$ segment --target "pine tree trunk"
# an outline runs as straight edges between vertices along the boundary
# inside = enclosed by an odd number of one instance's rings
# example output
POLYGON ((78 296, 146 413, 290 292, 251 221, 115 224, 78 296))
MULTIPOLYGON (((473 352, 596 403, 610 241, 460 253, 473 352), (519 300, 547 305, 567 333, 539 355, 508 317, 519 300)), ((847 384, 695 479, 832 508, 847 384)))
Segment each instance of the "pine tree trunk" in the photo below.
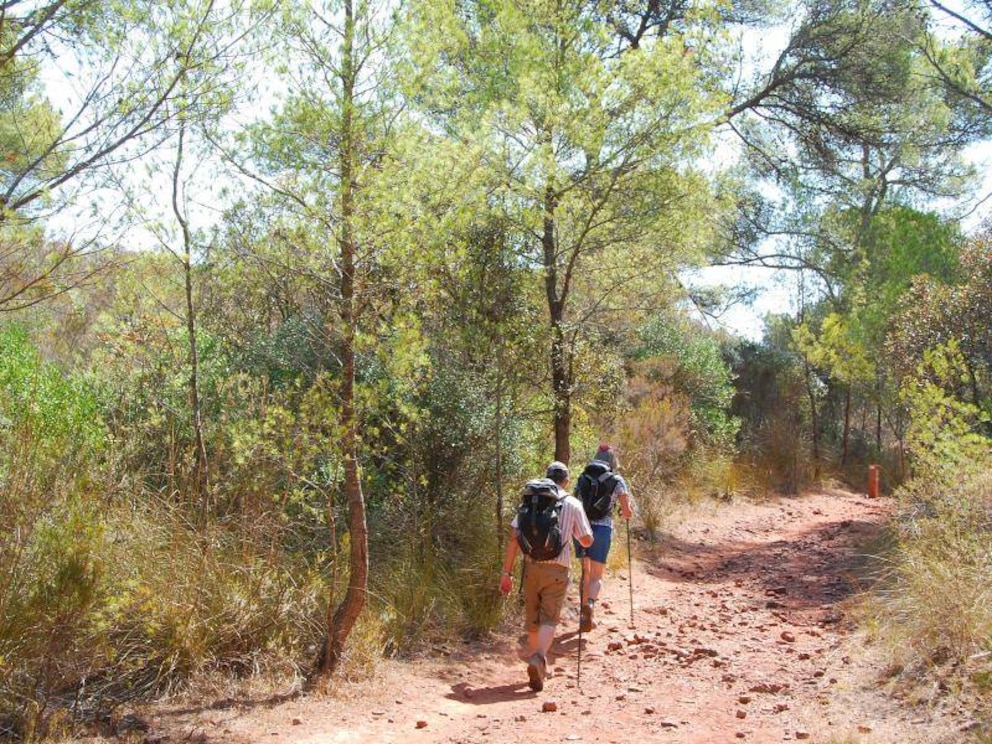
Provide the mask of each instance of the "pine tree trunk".
POLYGON ((551 344, 551 355, 550 360, 552 383, 555 447, 555 459, 567 464, 570 458, 571 394, 572 381, 564 330, 564 300, 559 294, 558 283, 557 246, 554 233, 557 198, 552 186, 548 185, 545 192, 544 219, 542 238, 546 291, 550 316, 551 344))
POLYGON ((844 421, 842 439, 842 444, 841 467, 846 466, 849 452, 850 418, 851 418, 851 404, 852 396, 849 384, 846 390, 844 410, 844 421))
POLYGON ((346 642, 365 605, 369 572, 367 547, 368 539, 365 504, 361 486, 358 458, 360 439, 355 403, 356 315, 355 310, 356 244, 354 228, 355 211, 354 174, 355 167, 354 96, 355 81, 354 54, 354 14, 352 0, 344 0, 345 28, 342 43, 342 107, 340 157, 341 185, 341 220, 340 241, 341 263, 341 304, 342 350, 341 412, 343 431, 344 490, 348 507, 348 519, 350 547, 348 588, 341 604, 334 608, 332 600, 328 605, 326 639, 315 669, 318 677, 325 678, 336 670, 341 660, 346 642))
POLYGON ((814 480, 818 480, 820 475, 820 462, 821 458, 820 447, 819 414, 816 399, 816 393, 812 381, 813 373, 808 361, 805 364, 805 381, 810 410, 811 440, 812 444, 813 476, 814 480))

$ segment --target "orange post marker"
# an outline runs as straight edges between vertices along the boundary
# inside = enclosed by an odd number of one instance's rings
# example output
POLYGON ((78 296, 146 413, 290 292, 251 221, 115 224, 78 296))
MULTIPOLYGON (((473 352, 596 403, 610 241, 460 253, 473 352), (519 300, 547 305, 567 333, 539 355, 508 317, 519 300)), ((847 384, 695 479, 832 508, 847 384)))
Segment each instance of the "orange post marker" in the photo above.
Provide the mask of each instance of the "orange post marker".
POLYGON ((878 464, 873 464, 868 466, 867 496, 871 498, 877 498, 880 494, 879 477, 880 473, 878 464))

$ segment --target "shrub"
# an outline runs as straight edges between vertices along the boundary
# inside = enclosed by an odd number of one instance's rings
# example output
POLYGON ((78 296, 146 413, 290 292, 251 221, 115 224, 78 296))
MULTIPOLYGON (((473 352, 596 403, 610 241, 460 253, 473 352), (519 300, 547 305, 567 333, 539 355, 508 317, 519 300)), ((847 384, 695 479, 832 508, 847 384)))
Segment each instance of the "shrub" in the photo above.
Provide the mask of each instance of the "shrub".
POLYGON ((30 735, 42 727, 51 696, 77 679, 81 667, 76 650, 89 626, 103 591, 105 530, 93 492, 97 474, 97 456, 104 446, 104 431, 96 412, 95 397, 82 381, 64 376, 56 366, 44 362, 21 329, 9 328, 0 332, 0 512, 5 526, 0 539, 0 717, 8 728, 30 735))
POLYGON ((978 403, 965 401, 960 392, 971 384, 971 371, 956 341, 952 341, 926 351, 915 375, 903 382, 901 397, 909 409, 910 423, 906 439, 912 462, 914 476, 928 478, 954 475, 962 469, 971 469, 984 462, 990 446, 989 439, 981 432, 989 417, 978 403))
MULTIPOLYGON (((979 433, 983 418, 979 407, 961 400, 963 362, 953 342, 928 351, 914 376, 905 381, 902 395, 912 416, 908 438, 915 476, 897 491, 900 507, 887 589, 878 593, 873 609, 878 618, 879 634, 890 643, 896 662, 893 668, 905 669, 907 678, 949 677, 939 687, 966 693, 989 677, 988 659, 992 650, 992 559, 988 547, 992 525, 992 443, 979 433)), ((981 714, 992 715, 982 689, 974 696, 981 714)))

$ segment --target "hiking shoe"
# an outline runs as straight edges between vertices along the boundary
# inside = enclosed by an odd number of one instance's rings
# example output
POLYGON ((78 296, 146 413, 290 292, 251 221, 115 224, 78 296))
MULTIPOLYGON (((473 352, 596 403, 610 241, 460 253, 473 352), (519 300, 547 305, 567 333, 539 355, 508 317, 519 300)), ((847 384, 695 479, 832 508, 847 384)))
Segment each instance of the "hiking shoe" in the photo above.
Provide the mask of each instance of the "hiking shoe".
POLYGON ((545 675, 545 661, 539 654, 535 654, 529 658, 527 669, 529 680, 529 686, 533 691, 538 692, 543 689, 543 683, 545 675))
POLYGON ((594 626, 592 618, 593 608, 591 604, 584 604, 580 610, 580 632, 590 632, 594 626))

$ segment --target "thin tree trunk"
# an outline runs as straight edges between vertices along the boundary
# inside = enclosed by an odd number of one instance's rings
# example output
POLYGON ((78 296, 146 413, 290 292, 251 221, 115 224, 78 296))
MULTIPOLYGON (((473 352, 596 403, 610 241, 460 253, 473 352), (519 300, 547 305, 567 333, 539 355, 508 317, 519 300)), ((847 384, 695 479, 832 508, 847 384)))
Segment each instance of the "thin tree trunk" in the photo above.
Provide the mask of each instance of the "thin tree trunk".
POLYGON ((354 122, 355 67, 354 62, 354 13, 352 0, 344 0, 345 25, 342 43, 342 106, 340 156, 341 183, 340 187, 341 215, 340 245, 341 257, 341 304, 342 352, 341 410, 343 433, 344 490, 347 502, 350 545, 348 589, 341 603, 335 609, 333 601, 329 602, 327 614, 327 635, 316 669, 318 676, 324 679, 335 671, 341 659, 347 639, 363 609, 366 600, 369 568, 368 563, 366 510, 361 486, 358 459, 360 438, 355 404, 356 314, 355 288, 356 264, 354 169, 356 160, 354 122))
POLYGON ((820 435, 815 391, 812 382, 812 371, 807 361, 805 364, 805 379, 806 387, 810 409, 811 429, 811 437, 813 450, 812 454, 814 471, 814 480, 818 480, 820 475, 820 435))
POLYGON ((551 340, 551 367, 554 419, 555 459, 567 464, 570 458, 571 382, 570 367, 568 363, 564 329, 564 302, 558 291, 557 247, 554 233, 557 197, 550 183, 545 190, 544 217, 542 237, 546 289, 550 318, 551 340))
POLYGON ((185 130, 185 122, 181 121, 178 136, 178 147, 172 182, 172 209, 181 229, 183 242, 183 255, 182 260, 186 309, 186 321, 188 341, 189 393, 191 419, 194 436, 194 471, 192 483, 194 497, 200 502, 201 518, 205 524, 209 512, 207 455, 204 442, 200 396, 198 382, 198 361, 196 311, 193 296, 192 257, 192 238, 184 212, 179 203, 180 177, 184 152, 185 130))
POLYGON ((876 407, 876 432, 875 432, 877 456, 876 457, 881 458, 882 452, 882 408, 879 403, 876 407))
POLYGON ((503 359, 502 348, 496 355, 497 365, 495 425, 495 446, 496 518, 497 538, 496 545, 497 561, 502 554, 502 541, 505 531, 503 512, 504 504, 503 485, 502 481, 503 471, 502 451, 503 407, 503 359))
POLYGON ((554 422, 555 434, 555 459, 568 465, 570 458, 571 398, 571 381, 568 372, 569 368, 565 358, 566 351, 561 317, 552 320, 552 382, 555 400, 554 422))
POLYGON ((849 452, 850 422, 851 416, 851 403, 852 397, 850 384, 846 390, 844 408, 844 421, 842 439, 842 444, 841 467, 846 466, 849 452))

